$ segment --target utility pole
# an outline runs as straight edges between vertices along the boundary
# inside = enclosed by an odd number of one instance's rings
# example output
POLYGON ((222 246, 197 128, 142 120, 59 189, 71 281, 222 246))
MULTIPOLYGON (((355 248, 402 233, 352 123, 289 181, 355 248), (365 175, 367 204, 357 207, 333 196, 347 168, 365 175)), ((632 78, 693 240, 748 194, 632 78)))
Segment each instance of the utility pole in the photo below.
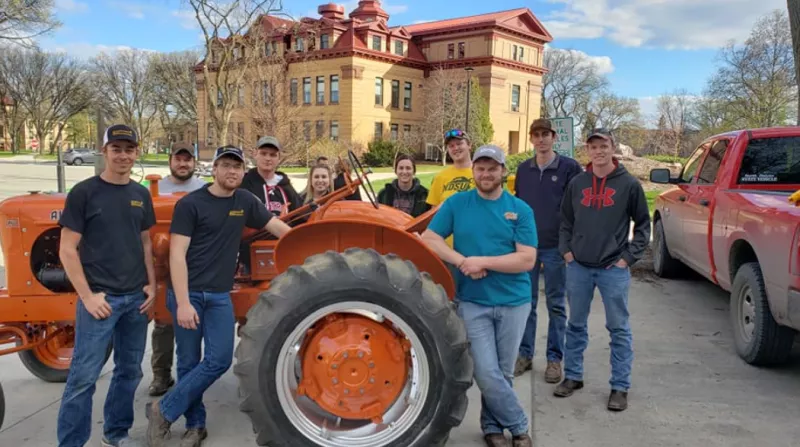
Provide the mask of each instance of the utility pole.
POLYGON ((65 178, 64 166, 63 159, 63 155, 61 145, 61 141, 56 141, 54 144, 57 155, 57 187, 59 193, 66 193, 65 178))
POLYGON ((469 121, 470 107, 471 85, 471 74, 474 68, 470 67, 466 67, 465 70, 468 76, 467 79, 467 90, 466 113, 466 123, 464 131, 469 135, 469 121))
POLYGON ((101 151, 103 145, 105 126, 104 116, 99 106, 96 113, 96 123, 97 139, 96 148, 98 155, 95 159, 94 167, 95 175, 100 175, 105 169, 105 160, 101 151))

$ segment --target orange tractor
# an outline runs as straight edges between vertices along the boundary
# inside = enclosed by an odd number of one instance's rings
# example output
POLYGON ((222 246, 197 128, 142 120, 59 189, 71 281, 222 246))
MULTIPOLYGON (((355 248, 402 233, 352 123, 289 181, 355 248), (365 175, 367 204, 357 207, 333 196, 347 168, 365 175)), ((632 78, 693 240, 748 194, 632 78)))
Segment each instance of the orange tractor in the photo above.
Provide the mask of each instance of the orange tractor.
MULTIPOLYGON (((233 370, 239 381, 240 409, 250 417, 258 445, 325 446, 444 446, 451 429, 461 423, 467 407, 466 393, 472 384, 473 367, 464 326, 454 310, 454 282, 447 267, 417 236, 434 216, 435 209, 415 219, 398 210, 378 204, 366 173, 352 153, 348 154, 357 178, 318 201, 282 217, 288 223, 303 221, 278 240, 264 231, 251 231, 242 236, 252 242, 250 274, 237 278, 231 294, 240 329, 233 370), (342 200, 363 184, 368 187, 368 202, 342 200)), ((0 346, 12 344, 10 348, 0 349, 0 355, 16 353, 30 372, 47 382, 65 382, 71 358, 76 303, 78 299, 60 263, 58 221, 66 196, 59 194, 33 193, 0 202, 0 235, 6 267, 7 289, 0 289, 0 346)), ((158 176, 148 176, 157 222, 151 230, 159 292, 152 318, 172 324, 165 303, 170 224, 173 208, 181 194, 158 194, 158 176)))

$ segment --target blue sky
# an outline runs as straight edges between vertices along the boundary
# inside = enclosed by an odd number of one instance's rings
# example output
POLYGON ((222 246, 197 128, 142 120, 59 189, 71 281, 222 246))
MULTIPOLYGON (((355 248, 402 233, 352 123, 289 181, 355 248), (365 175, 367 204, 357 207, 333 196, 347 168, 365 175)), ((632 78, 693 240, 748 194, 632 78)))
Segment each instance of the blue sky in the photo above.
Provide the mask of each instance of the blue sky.
MULTIPOLYGON (((612 90, 618 94, 639 99, 645 114, 653 113, 655 97, 682 87, 694 94, 701 94, 706 81, 713 72, 719 47, 730 39, 745 39, 756 19, 773 9, 786 7, 785 0, 494 0, 490 2, 471 0, 456 2, 413 0, 382 1, 383 8, 391 15, 389 25, 407 24, 523 7, 529 7, 554 37, 552 47, 582 51, 594 59, 610 79, 612 90)), ((122 47, 140 48, 159 51, 172 51, 195 47, 201 43, 199 30, 187 5, 178 0, 56 0, 58 18, 65 24, 60 30, 40 41, 45 49, 66 51, 84 57, 122 47)), ((285 10, 293 16, 316 16, 317 6, 328 1, 284 0, 285 10)), ((357 0, 338 1, 348 13, 358 4, 357 0)))

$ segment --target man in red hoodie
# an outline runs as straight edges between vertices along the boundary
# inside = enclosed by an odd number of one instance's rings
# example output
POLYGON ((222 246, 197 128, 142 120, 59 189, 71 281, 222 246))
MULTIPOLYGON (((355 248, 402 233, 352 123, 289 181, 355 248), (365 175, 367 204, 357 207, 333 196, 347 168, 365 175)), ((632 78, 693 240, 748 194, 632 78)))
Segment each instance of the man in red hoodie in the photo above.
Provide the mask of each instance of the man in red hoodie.
POLYGON ((577 175, 568 185, 561 208, 562 216, 559 239, 559 250, 567 264, 567 293, 569 309, 564 362, 564 381, 553 391, 556 397, 567 397, 583 387, 583 355, 588 343, 587 324, 595 288, 599 289, 605 309, 606 325, 610 335, 611 389, 607 406, 610 411, 621 411, 627 408, 627 398, 634 355, 629 321, 628 296, 630 281, 630 267, 641 258, 650 238, 650 215, 642 185, 614 156, 616 142, 612 133, 605 129, 595 129, 588 137, 586 145, 591 161, 584 172, 577 175), (628 239, 633 221, 633 240, 628 239))

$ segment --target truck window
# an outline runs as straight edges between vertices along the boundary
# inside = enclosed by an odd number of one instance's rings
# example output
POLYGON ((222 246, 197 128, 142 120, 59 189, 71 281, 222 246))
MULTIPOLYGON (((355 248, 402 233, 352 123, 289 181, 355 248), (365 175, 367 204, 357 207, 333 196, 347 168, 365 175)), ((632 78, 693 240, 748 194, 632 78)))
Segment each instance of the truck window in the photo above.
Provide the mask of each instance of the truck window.
POLYGON ((786 184, 800 184, 800 137, 775 137, 754 139, 749 142, 742 160, 738 181, 739 184, 771 184, 775 185, 786 184))
POLYGON ((687 183, 691 183, 694 178, 700 163, 706 150, 708 149, 708 144, 704 144, 696 149, 696 150, 692 155, 685 166, 681 175, 681 181, 687 183))
POLYGON ((716 141, 712 147, 702 166, 698 179, 698 183, 707 184, 714 184, 722 161, 729 143, 727 139, 716 141))

